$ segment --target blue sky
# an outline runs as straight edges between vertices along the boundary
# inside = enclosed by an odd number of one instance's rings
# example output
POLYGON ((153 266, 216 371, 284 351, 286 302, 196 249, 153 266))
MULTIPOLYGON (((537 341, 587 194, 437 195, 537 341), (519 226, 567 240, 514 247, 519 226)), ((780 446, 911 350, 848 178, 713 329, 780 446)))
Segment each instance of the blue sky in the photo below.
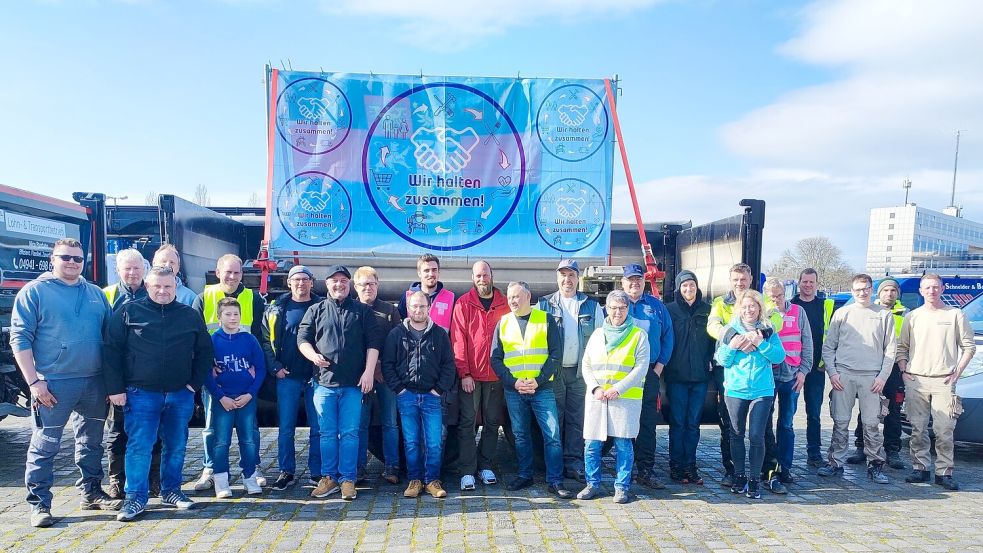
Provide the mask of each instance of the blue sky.
MULTIPOLYGON (((735 213, 741 196, 768 200, 765 261, 769 261, 800 238, 825 234, 841 245, 854 268, 863 269, 868 208, 902 203, 901 178, 913 179, 912 199, 937 210, 948 203, 955 129, 969 129, 962 142, 958 199, 971 219, 983 220, 983 66, 972 52, 981 52, 981 8, 974 2, 856 1, 811 2, 601 0, 462 2, 373 0, 202 0, 197 2, 68 0, 8 3, 0 20, 0 58, 6 73, 0 95, 0 182, 66 199, 76 190, 99 191, 141 202, 149 190, 191 197, 196 184, 207 184, 214 205, 244 204, 253 192, 264 195, 266 172, 264 64, 307 70, 445 75, 600 77, 619 75, 623 92, 618 108, 645 218, 652 221, 691 219, 697 223, 735 213)), ((615 165, 615 220, 629 220, 623 172, 615 165)))

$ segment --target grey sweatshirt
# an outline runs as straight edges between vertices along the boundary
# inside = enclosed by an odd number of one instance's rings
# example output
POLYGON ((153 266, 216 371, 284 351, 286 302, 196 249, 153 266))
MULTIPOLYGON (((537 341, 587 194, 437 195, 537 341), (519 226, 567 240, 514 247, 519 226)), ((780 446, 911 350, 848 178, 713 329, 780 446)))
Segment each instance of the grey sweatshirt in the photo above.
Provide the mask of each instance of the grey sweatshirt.
POLYGON ((66 284, 48 271, 20 289, 15 299, 11 317, 11 347, 14 352, 32 350, 37 372, 47 380, 59 380, 93 376, 101 374, 102 361, 103 329, 112 313, 103 291, 82 278, 74 285, 66 284))
POLYGON ((893 316, 890 311, 875 303, 865 308, 857 303, 851 303, 835 311, 830 321, 823 347, 823 361, 830 376, 846 371, 854 374, 875 375, 885 382, 893 367, 897 341, 895 335, 893 316))

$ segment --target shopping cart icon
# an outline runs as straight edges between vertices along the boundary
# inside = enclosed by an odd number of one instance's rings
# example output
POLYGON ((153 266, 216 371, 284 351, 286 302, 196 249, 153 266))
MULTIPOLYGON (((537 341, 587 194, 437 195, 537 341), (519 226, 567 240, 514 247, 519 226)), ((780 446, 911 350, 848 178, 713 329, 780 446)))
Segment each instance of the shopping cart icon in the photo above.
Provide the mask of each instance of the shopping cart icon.
POLYGON ((372 171, 374 180, 377 185, 388 185, 391 181, 393 177, 393 173, 385 172, 378 172, 372 171))

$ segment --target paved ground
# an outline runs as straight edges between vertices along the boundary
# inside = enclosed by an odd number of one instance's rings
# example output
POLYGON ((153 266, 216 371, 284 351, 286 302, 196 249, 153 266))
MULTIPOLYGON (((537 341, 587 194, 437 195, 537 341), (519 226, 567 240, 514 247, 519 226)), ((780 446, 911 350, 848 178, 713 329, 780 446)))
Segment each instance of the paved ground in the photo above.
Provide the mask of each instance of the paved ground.
MULTIPOLYGON (((114 513, 79 510, 73 483, 77 473, 72 461, 73 440, 66 439, 57 462, 54 514, 61 519, 51 529, 31 529, 23 489, 24 458, 30 433, 25 419, 8 419, 0 423, 0 547, 1 551, 234 551, 300 550, 323 551, 738 551, 983 551, 983 446, 960 445, 957 450, 958 475, 964 490, 952 494, 932 485, 913 486, 902 482, 906 472, 890 471, 891 485, 869 484, 865 472, 851 467, 845 478, 821 479, 803 464, 792 469, 797 481, 788 497, 766 494, 759 502, 735 496, 719 487, 718 429, 705 426, 698 458, 708 480, 705 486, 671 485, 661 492, 637 488, 638 500, 622 507, 605 498, 591 502, 554 500, 542 484, 512 495, 498 485, 463 496, 453 488, 447 500, 404 500, 401 488, 377 480, 380 464, 370 463, 371 487, 360 488, 358 500, 348 503, 334 496, 324 501, 308 498, 310 487, 296 486, 285 492, 269 492, 260 498, 244 498, 238 477, 234 485, 237 499, 224 501, 200 495, 198 510, 180 513, 160 507, 154 499, 144 519, 128 524, 115 522, 114 513)), ((266 475, 275 476, 276 432, 263 429, 263 464, 266 475)), ((197 431, 193 430, 184 474, 186 482, 194 479, 200 465, 201 447, 197 431)), ((667 462, 665 428, 660 428, 659 455, 664 467, 667 462)), ((298 433, 298 444, 306 449, 307 441, 298 433)), ((796 427, 805 428, 800 409, 796 427)), ((801 446, 796 461, 806 457, 801 446)))

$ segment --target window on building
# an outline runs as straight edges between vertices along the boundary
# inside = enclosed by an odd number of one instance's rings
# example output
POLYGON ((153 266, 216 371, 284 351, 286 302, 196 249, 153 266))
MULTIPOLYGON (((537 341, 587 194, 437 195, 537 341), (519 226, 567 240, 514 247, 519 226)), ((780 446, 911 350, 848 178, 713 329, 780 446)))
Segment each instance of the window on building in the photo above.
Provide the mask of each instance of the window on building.
POLYGON ((894 224, 889 224, 888 227, 889 230, 894 229, 894 224))
POLYGON ((887 251, 892 251, 892 249, 893 247, 889 245, 888 247, 887 245, 887 251))
POLYGON ((887 235, 887 240, 893 240, 893 235, 887 235))
POLYGON ((889 214, 889 218, 893 219, 895 218, 895 214, 896 213, 892 212, 889 214))

